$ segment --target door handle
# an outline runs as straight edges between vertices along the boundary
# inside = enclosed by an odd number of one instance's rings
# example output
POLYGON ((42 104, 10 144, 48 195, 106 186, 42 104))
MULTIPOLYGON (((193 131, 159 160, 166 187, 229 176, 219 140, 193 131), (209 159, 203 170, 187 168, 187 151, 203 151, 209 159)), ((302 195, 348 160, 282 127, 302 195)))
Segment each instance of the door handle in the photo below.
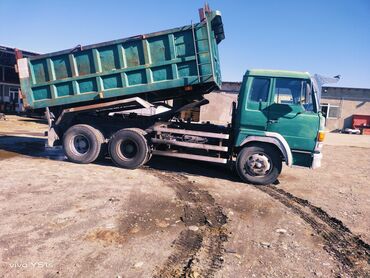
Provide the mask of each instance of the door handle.
POLYGON ((278 123, 278 120, 276 119, 272 119, 268 120, 269 125, 270 124, 274 123, 278 123))

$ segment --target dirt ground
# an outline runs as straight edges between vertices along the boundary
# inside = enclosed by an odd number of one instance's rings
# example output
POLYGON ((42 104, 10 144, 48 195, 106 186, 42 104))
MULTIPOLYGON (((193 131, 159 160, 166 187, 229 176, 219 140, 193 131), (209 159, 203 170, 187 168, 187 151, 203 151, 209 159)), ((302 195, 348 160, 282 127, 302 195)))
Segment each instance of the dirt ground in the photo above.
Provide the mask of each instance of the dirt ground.
POLYGON ((155 157, 141 169, 127 170, 114 167, 109 159, 94 164, 80 165, 68 162, 60 149, 45 149, 43 133, 46 127, 43 121, 12 116, 6 121, 0 121, 0 277, 370 277, 370 137, 365 136, 330 134, 324 149, 323 165, 320 169, 284 168, 278 184, 262 187, 244 184, 229 170, 221 166, 198 162, 155 157))

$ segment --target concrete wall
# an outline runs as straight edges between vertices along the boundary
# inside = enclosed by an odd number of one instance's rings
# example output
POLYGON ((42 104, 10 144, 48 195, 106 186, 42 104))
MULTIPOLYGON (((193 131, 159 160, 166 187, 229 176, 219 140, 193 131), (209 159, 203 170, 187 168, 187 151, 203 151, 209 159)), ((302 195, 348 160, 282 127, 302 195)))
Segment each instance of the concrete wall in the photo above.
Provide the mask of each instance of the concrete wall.
POLYGON ((237 94, 231 93, 217 92, 208 94, 204 97, 209 100, 210 103, 201 107, 200 110, 200 122, 205 122, 209 121, 213 123, 221 125, 225 125, 231 123, 232 107, 232 102, 237 100, 237 94))
POLYGON ((322 104, 327 103, 341 107, 340 108, 340 114, 337 119, 327 118, 327 122, 326 127, 329 131, 345 129, 346 128, 352 128, 352 116, 355 114, 366 115, 370 115, 370 89, 358 88, 332 87, 323 87, 322 99, 321 102, 322 104))
POLYGON ((221 125, 226 125, 231 123, 232 109, 232 103, 237 101, 238 94, 241 86, 241 82, 223 82, 221 90, 213 92, 204 96, 210 103, 201 107, 200 110, 200 122, 209 122, 221 125))
POLYGON ((333 105, 336 105, 340 107, 340 118, 336 119, 327 118, 326 126, 327 130, 331 131, 336 130, 340 130, 346 128, 352 128, 352 116, 355 114, 370 115, 370 100, 368 101, 363 100, 363 101, 348 100, 328 99, 322 99, 322 103, 329 103, 333 105))
POLYGON ((322 98, 325 99, 337 99, 356 100, 370 100, 370 89, 358 88, 335 87, 325 87, 325 85, 322 89, 323 93, 322 94, 322 98))

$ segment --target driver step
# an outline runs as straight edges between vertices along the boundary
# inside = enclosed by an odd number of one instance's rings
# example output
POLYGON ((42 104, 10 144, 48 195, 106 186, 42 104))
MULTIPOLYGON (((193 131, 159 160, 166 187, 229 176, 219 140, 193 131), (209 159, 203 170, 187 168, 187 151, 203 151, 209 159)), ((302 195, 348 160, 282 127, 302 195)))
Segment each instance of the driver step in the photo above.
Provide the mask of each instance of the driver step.
POLYGON ((227 164, 227 162, 228 160, 224 158, 220 158, 205 156, 200 155, 188 154, 171 151, 165 151, 153 150, 153 154, 156 155, 172 157, 176 157, 201 161, 214 162, 218 163, 227 164))
POLYGON ((154 143, 163 144, 167 144, 172 145, 185 147, 190 148, 194 148, 206 150, 212 150, 216 151, 227 152, 228 151, 228 147, 224 146, 219 146, 207 144, 195 143, 179 141, 163 139, 153 138, 150 140, 154 143))

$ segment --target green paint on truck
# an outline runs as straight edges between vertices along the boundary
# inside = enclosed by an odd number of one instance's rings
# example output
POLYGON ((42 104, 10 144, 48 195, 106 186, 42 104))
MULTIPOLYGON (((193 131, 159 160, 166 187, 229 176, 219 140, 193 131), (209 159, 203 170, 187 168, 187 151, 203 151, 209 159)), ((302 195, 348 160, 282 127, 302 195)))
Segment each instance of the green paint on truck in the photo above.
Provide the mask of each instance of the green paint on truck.
MULTIPOLYGON (((72 105, 83 102, 96 102, 97 100, 120 99, 152 92, 160 92, 164 90, 173 90, 175 94, 184 94, 183 88, 187 86, 194 86, 193 92, 198 88, 205 88, 209 91, 221 87, 221 75, 217 44, 224 39, 223 29, 220 11, 206 13, 206 18, 199 23, 159 32, 96 44, 33 57, 26 58, 17 66, 21 67, 20 81, 23 95, 27 101, 26 106, 34 109, 64 105, 72 105)), ((167 99, 168 95, 162 95, 158 99, 167 99)))
POLYGON ((281 172, 283 161, 289 166, 301 166, 315 168, 320 166, 324 124, 324 117, 320 114, 318 94, 308 72, 273 70, 248 70, 244 76, 237 103, 234 107, 231 127, 222 127, 210 124, 187 123, 178 118, 181 111, 206 104, 203 95, 221 87, 221 74, 218 50, 218 44, 225 38, 220 11, 211 11, 208 6, 200 11, 201 19, 200 23, 160 32, 108 42, 17 60, 22 93, 25 105, 33 109, 45 108, 49 124, 48 139, 49 146, 62 145, 69 160, 79 163, 90 163, 108 153, 116 165, 130 169, 139 167, 151 159, 151 154, 221 163, 233 163, 242 180, 256 184, 268 184, 274 182, 281 172), (134 113, 135 109, 148 108, 156 110, 160 105, 165 105, 169 111, 142 116, 134 113), (180 105, 174 103, 171 108, 162 101, 176 98, 180 105))

